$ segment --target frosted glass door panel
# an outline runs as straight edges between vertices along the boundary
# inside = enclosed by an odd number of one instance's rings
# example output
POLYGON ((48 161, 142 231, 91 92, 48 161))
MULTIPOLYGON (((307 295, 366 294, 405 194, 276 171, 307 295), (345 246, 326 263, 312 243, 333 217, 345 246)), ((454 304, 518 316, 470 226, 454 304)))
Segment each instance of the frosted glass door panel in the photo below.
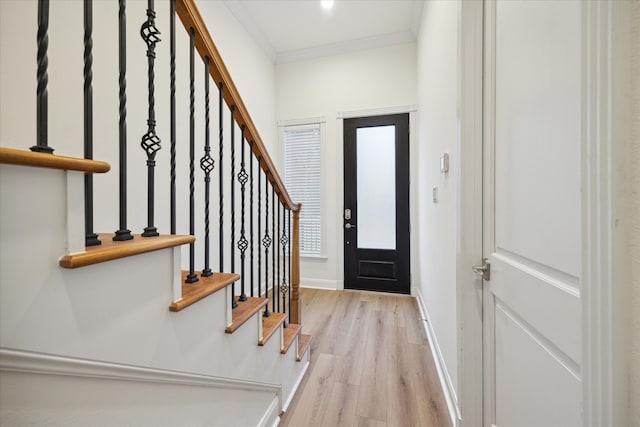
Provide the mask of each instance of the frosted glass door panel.
POLYGON ((358 213, 357 248, 396 250, 396 210, 395 131, 395 125, 374 127, 358 128, 356 134, 357 178, 357 209, 358 213))

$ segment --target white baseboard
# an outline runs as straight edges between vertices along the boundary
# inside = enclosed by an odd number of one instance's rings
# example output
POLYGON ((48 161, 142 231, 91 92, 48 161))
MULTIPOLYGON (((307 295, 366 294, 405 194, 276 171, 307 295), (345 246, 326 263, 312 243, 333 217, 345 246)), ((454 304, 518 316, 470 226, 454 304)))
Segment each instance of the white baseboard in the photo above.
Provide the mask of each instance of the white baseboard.
POLYGON ((461 420, 461 411, 456 392, 454 387, 436 337, 435 331, 433 329, 427 308, 419 288, 417 287, 416 296, 423 321, 422 322, 429 341, 430 348, 433 356, 450 417, 454 427, 458 427, 461 420))
POLYGON ((300 282, 300 286, 306 288, 320 289, 337 290, 338 288, 338 281, 336 280, 319 279, 311 278, 301 278, 300 282))
MULTIPOLYGON (((282 408, 282 412, 286 412, 287 409, 296 393, 296 392, 300 385, 309 366, 308 357, 304 361, 298 362, 306 364, 303 369, 302 369, 288 397, 287 396, 282 408)), ((310 347, 307 348, 307 354, 310 350, 310 347)))
POLYGON ((280 400, 277 396, 272 402, 262 418, 259 423, 257 427, 278 427, 280 420, 279 414, 280 412, 279 408, 280 400))

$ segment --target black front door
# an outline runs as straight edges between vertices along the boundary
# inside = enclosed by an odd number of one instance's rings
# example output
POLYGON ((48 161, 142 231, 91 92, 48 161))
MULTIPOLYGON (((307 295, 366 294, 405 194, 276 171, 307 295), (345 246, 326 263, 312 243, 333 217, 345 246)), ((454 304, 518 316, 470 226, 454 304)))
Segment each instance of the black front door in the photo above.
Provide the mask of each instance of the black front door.
POLYGON ((344 120, 344 248, 345 288, 410 294, 409 196, 409 114, 397 114, 393 115, 348 119, 344 120))

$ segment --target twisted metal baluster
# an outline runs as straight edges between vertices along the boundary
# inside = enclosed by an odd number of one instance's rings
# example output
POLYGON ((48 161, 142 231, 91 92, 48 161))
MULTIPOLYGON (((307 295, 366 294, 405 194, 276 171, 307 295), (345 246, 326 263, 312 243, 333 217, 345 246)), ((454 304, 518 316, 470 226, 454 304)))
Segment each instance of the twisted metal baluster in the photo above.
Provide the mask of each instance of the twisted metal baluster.
MULTIPOLYGON (((235 274, 235 184, 235 131, 235 124, 234 120, 235 110, 235 106, 231 106, 230 110, 231 128, 231 139, 230 143, 231 155, 231 168, 230 191, 231 191, 230 200, 231 208, 230 229, 230 258, 231 272, 235 274)), ((237 307, 237 302, 235 298, 235 290, 236 283, 233 281, 232 288, 232 306, 233 308, 237 307)))
POLYGON ((175 0, 170 0, 170 12, 169 16, 170 20, 170 140, 170 230, 170 234, 176 234, 176 100, 175 96, 176 90, 176 68, 175 23, 175 0))
MULTIPOLYGON (((219 265, 220 272, 224 272, 224 249, 223 226, 224 207, 223 200, 223 124, 223 83, 220 81, 218 85, 219 91, 219 160, 218 164, 219 170, 219 265)), ((235 308, 235 301, 234 306, 235 308)))
POLYGON ((271 189, 272 211, 272 228, 275 242, 274 245, 274 249, 272 252, 272 311, 276 312, 276 301, 280 302, 279 301, 277 289, 276 272, 276 256, 277 248, 278 230, 276 230, 276 207, 275 192, 275 188, 272 183, 271 189))
POLYGON ((126 103, 127 99, 126 94, 126 0, 119 0, 119 107, 119 230, 115 231, 114 241, 122 241, 134 239, 127 227, 127 198, 126 194, 127 182, 127 149, 126 114, 127 116, 126 103))
POLYGON ((210 154, 210 86, 209 82, 210 78, 210 60, 208 56, 205 56, 205 138, 204 156, 200 160, 200 166, 205 174, 204 183, 205 181, 205 234, 204 238, 205 254, 205 266, 200 276, 207 277, 213 275, 210 265, 210 201, 210 183, 211 181, 210 174, 214 168, 214 161, 210 154))
MULTIPOLYGON (((280 254, 280 249, 278 243, 281 227, 280 221, 281 215, 281 211, 280 206, 279 199, 275 199, 274 202, 274 210, 275 206, 276 200, 278 201, 277 206, 277 233, 274 229, 274 236, 276 240, 274 253, 274 257, 276 257, 275 255, 277 252, 277 260, 276 264, 277 268, 277 281, 273 282, 277 284, 278 291, 280 290, 280 254)), ((275 284, 274 286, 274 301, 277 300, 277 311, 280 312, 280 304, 279 293, 280 292, 275 292, 275 284)))
POLYGON ((252 154, 254 141, 252 140, 250 143, 250 152, 249 156, 250 168, 250 175, 249 179, 250 185, 250 197, 249 195, 250 203, 250 262, 250 294, 253 298, 254 294, 254 205, 253 201, 254 193, 254 182, 253 163, 254 163, 252 154))
MULTIPOLYGON (((265 294, 268 299, 268 292, 269 288, 268 284, 269 274, 268 262, 269 258, 269 247, 271 244, 272 240, 269 234, 269 224, 268 220, 269 206, 269 194, 268 190, 269 180, 269 173, 267 170, 265 173, 265 200, 266 198, 265 207, 265 235, 262 241, 263 245, 265 249, 265 294)), ((265 306, 264 317, 269 317, 270 315, 268 304, 265 306)))
POLYGON ((241 235, 237 245, 241 255, 241 294, 238 301, 247 301, 247 296, 245 292, 245 253, 249 244, 246 238, 245 233, 245 187, 249 177, 246 171, 245 156, 245 126, 243 125, 241 129, 241 164, 240 171, 238 174, 238 181, 241 186, 241 228, 240 233, 241 235))
MULTIPOLYGON (((288 286, 286 278, 287 276, 287 271, 286 264, 287 254, 286 250, 288 243, 289 239, 287 233, 286 218, 289 218, 286 208, 283 205, 283 232, 281 237, 280 242, 282 246, 283 260, 282 269, 283 267, 283 274, 282 281, 280 287, 280 291, 282 295, 282 308, 284 313, 287 313, 286 297, 288 290, 288 286)), ((287 323, 285 320, 284 326, 287 327, 287 323)))
POLYGON ((142 237, 151 237, 158 236, 157 228, 153 225, 154 221, 154 179, 155 157, 157 152, 161 147, 161 141, 156 132, 155 107, 155 87, 154 80, 155 46, 161 40, 159 37, 160 33, 155 24, 155 20, 156 14, 154 8, 154 0, 148 0, 147 19, 141 26, 140 34, 147 46, 148 70, 148 118, 147 122, 148 128, 147 132, 143 136, 141 142, 141 146, 147 155, 148 183, 148 192, 147 196, 148 206, 148 224, 145 228, 142 237))
MULTIPOLYGON (((190 76, 190 115, 189 130, 190 136, 189 140, 190 154, 190 159, 189 163, 190 171, 189 200, 189 214, 190 218, 189 225, 189 231, 191 235, 195 235, 195 200, 194 196, 195 190, 195 123, 195 66, 194 62, 195 40, 195 32, 192 26, 189 30, 190 44, 190 66, 189 70, 190 76)), ((185 280, 186 283, 194 283, 200 280, 195 273, 195 243, 191 242, 189 248, 189 272, 185 280)))
POLYGON ((38 0, 38 7, 37 55, 37 136, 36 145, 31 147, 31 151, 51 154, 55 150, 48 146, 48 92, 47 88, 48 82, 48 38, 49 16, 49 0, 38 0))
MULTIPOLYGON (((93 159, 93 114, 92 69, 93 60, 92 53, 92 0, 84 0, 84 84, 83 88, 84 94, 84 155, 85 159, 93 159)), ((85 246, 94 246, 102 244, 93 230, 93 213, 94 209, 93 186, 93 174, 85 172, 84 179, 85 207, 85 246)))
MULTIPOLYGON (((231 272, 235 273, 235 215, 235 138, 235 123, 234 119, 235 111, 235 106, 231 106, 230 110, 231 128, 231 139, 230 143, 231 159, 230 158, 231 164, 230 195, 230 212, 231 216, 230 221, 230 256, 231 272)), ((232 283, 232 306, 235 307, 237 303, 235 299, 235 282, 232 283)))
POLYGON ((261 174, 261 157, 257 157, 258 165, 258 199, 257 216, 258 222, 257 226, 258 246, 258 260, 257 264, 258 268, 257 271, 258 293, 258 297, 262 297, 261 274, 262 264, 260 243, 261 229, 261 203, 262 197, 261 174))
MULTIPOLYGON (((287 241, 288 252, 289 258, 288 279, 287 291, 288 289, 288 295, 289 311, 288 309, 289 317, 289 322, 291 322, 291 285, 292 265, 291 261, 292 257, 291 250, 291 240, 293 239, 288 238, 287 241)), ((289 209, 287 217, 288 219, 288 235, 291 236, 291 219, 292 213, 289 209)))

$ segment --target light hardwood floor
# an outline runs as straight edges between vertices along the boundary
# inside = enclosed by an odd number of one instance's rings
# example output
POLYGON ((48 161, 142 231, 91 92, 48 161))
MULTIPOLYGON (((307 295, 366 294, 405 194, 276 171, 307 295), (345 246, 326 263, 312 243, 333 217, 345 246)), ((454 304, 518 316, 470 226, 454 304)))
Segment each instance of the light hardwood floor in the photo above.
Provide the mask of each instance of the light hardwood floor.
POLYGON ((303 332, 313 334, 310 367, 286 413, 282 416, 281 427, 332 427, 336 426, 363 427, 447 427, 451 426, 434 364, 415 299, 406 296, 357 291, 329 291, 310 289, 301 289, 303 304, 303 332))

